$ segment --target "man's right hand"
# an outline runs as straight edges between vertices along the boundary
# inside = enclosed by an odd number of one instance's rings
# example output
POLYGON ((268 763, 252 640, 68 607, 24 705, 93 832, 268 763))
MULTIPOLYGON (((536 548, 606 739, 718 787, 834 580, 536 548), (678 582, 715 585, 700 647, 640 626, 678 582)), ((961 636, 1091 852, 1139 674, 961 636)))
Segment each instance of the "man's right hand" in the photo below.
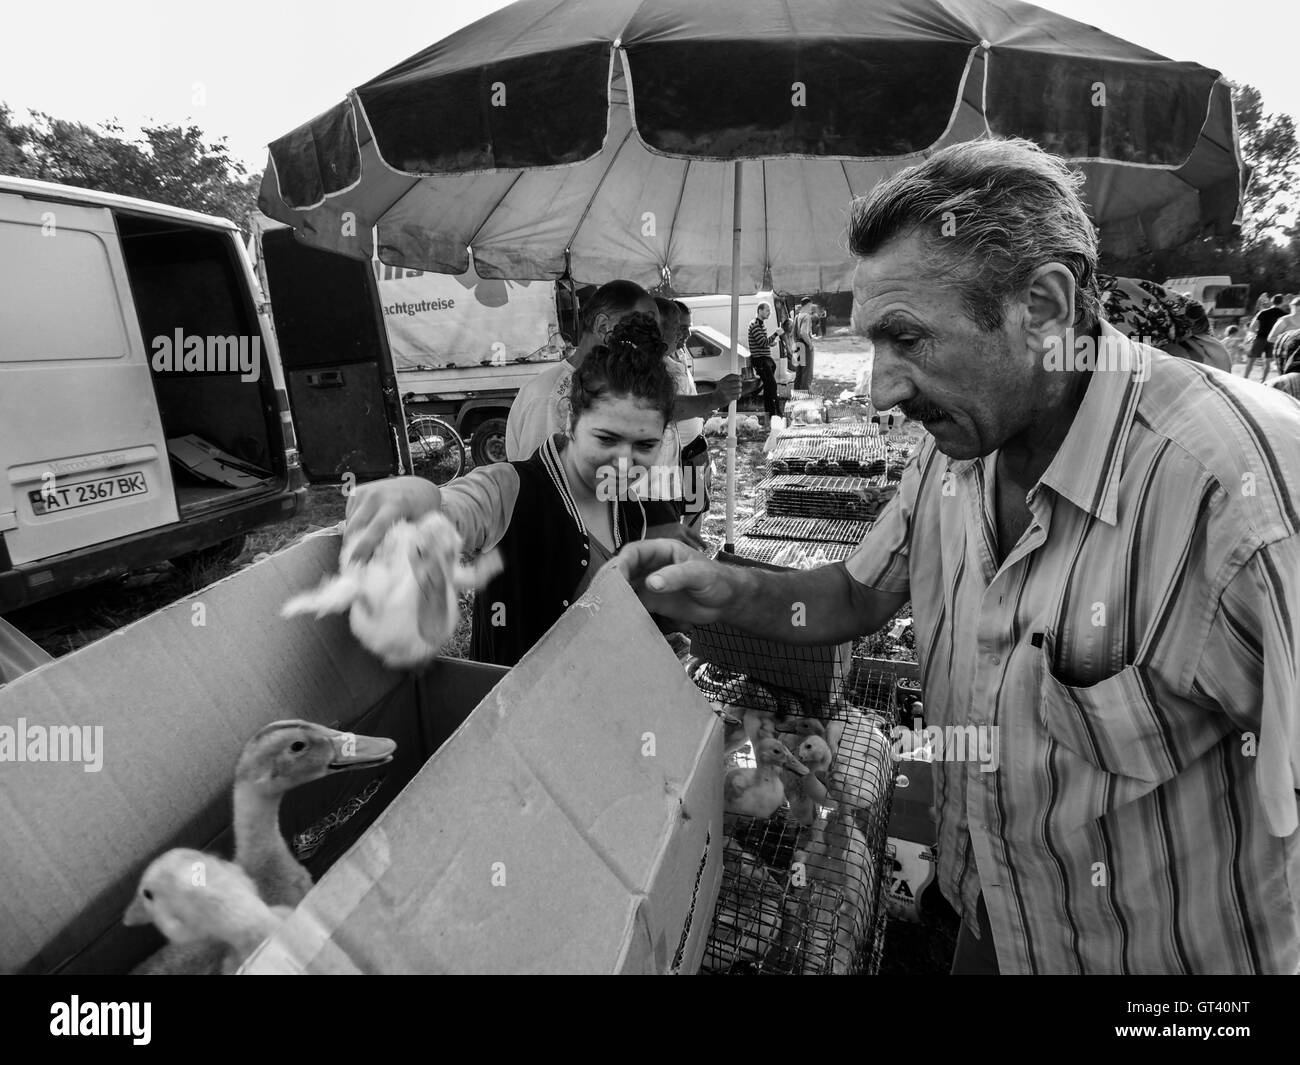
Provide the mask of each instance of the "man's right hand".
POLYGON ((740 398, 742 391, 742 382, 740 376, 735 374, 729 374, 718 381, 712 396, 719 398, 718 408, 727 406, 732 402, 740 398))
POLYGON ((737 591, 731 581, 737 569, 713 561, 677 540, 663 539, 647 539, 626 544, 608 564, 619 568, 650 612, 678 620, 699 624, 715 622, 726 614, 737 591))

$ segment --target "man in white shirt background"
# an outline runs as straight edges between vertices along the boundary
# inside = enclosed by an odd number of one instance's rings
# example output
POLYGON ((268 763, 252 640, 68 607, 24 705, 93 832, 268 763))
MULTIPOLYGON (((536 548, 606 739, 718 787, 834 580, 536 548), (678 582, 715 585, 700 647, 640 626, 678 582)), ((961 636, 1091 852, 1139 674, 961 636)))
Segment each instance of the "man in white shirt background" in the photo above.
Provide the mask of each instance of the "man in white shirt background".
MULTIPOLYGON (((1300 327, 1300 295, 1290 300, 1290 312, 1277 320, 1269 331, 1267 338, 1268 343, 1275 347, 1284 334, 1300 327)), ((1278 372, 1283 372, 1283 366, 1279 358, 1278 372)))
POLYGON ((680 443, 680 464, 684 481, 683 524, 689 529, 697 530, 709 508, 709 490, 712 470, 707 441, 703 433, 704 419, 715 410, 725 408, 742 394, 741 378, 731 373, 718 381, 714 390, 700 395, 693 377, 693 360, 686 346, 692 324, 690 308, 682 302, 657 297, 664 338, 670 344, 667 364, 677 384, 678 393, 673 412, 680 443))
POLYGON ((582 313, 582 332, 577 346, 568 357, 540 372, 521 388, 510 409, 506 433, 506 453, 508 462, 530 458, 548 437, 568 430, 569 387, 571 375, 596 345, 603 344, 620 320, 634 312, 646 313, 659 320, 655 299, 636 283, 625 280, 615 280, 602 285, 589 300, 582 313))

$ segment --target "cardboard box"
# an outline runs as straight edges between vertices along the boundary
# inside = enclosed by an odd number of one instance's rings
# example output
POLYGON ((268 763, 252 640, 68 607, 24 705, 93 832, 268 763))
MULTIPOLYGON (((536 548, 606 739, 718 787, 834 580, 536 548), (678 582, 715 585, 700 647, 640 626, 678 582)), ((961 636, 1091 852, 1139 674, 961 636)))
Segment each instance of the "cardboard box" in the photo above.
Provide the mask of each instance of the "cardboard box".
POLYGON ((0 761, 0 968, 7 972, 124 973, 162 942, 152 930, 121 926, 122 915, 146 863, 168 847, 188 845, 228 855, 232 768, 247 738, 269 720, 298 717, 398 741, 397 758, 386 766, 331 777, 289 793, 281 812, 287 836, 315 827, 316 846, 306 864, 320 882, 286 928, 292 935, 246 967, 261 972, 276 957, 306 971, 695 971, 702 953, 721 869, 721 728, 619 573, 601 573, 587 593, 510 675, 498 667, 444 660, 420 676, 389 671, 356 644, 342 618, 281 620, 279 605, 335 568, 339 538, 313 537, 0 689, 0 725, 32 729, 71 724, 102 729, 102 768, 90 773, 79 763, 0 761), (504 887, 491 882, 503 862, 504 887))
MULTIPOLYGON (((724 623, 695 626, 692 638, 692 654, 731 672, 742 673, 793 692, 822 707, 828 704, 839 691, 849 671, 852 653, 852 641, 836 645, 799 645, 780 642, 751 635, 724 623)), ((791 572, 788 568, 769 565, 755 560, 720 551, 715 560, 727 564, 753 567, 773 572, 791 572)))

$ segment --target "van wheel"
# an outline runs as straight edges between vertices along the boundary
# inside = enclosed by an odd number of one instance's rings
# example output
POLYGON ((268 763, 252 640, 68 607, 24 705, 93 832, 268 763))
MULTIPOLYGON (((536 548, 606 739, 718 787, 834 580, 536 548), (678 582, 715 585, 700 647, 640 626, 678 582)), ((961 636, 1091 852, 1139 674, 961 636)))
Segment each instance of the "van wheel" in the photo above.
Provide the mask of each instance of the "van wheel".
MULTIPOLYGON (((242 534, 216 544, 192 552, 188 552, 171 560, 173 565, 188 577, 209 576, 208 571, 220 566, 226 566, 233 562, 245 549, 246 537, 242 534)), ((225 574, 211 574, 211 579, 215 580, 225 574)))
POLYGON ((472 434, 470 450, 475 466, 507 461, 505 444, 507 423, 505 418, 491 418, 480 424, 472 434))

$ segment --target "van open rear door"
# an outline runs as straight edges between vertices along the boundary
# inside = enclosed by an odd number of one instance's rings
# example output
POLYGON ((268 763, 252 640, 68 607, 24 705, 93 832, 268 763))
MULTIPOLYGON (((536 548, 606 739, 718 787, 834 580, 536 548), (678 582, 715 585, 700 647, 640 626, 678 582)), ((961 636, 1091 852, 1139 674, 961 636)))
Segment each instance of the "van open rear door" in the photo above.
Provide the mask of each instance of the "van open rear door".
MULTIPOLYGON (((106 208, 19 194, 0 194, 0 361, 4 365, 0 388, 0 571, 174 523, 178 516, 166 440, 138 319, 131 312, 130 286, 112 212, 106 208)), ((25 578, 34 594, 55 576, 39 570, 25 578)))
POLYGON ((358 483, 411 470, 402 409, 371 264, 300 245, 289 228, 275 227, 260 231, 260 267, 271 309, 304 475, 312 483, 340 483, 351 474, 358 483))

